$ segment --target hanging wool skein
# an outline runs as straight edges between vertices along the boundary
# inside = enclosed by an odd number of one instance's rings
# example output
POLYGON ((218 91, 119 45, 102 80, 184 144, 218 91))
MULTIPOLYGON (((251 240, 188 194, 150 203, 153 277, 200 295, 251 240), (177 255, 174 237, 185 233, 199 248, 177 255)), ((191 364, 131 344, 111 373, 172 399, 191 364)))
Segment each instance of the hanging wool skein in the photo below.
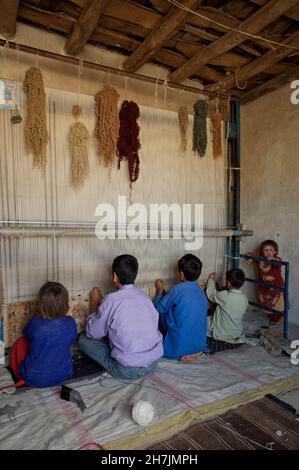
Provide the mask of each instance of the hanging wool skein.
POLYGON ((195 154, 199 154, 200 157, 204 157, 206 152, 207 144, 207 118, 208 106, 205 100, 199 100, 194 104, 194 108, 195 114, 194 113, 193 136, 193 150, 195 154))
MULTIPOLYGON (((70 132, 70 141, 71 163, 71 183, 73 187, 77 188, 83 185, 85 179, 88 175, 89 170, 88 155, 88 131, 86 127, 83 123, 79 122, 75 122, 71 127, 70 132)), ((81 109, 80 105, 75 105, 73 108, 72 113, 75 118, 79 117, 81 113, 81 109)))
POLYGON ((111 169, 115 158, 119 128, 118 103, 119 95, 116 90, 108 85, 107 85, 95 95, 95 108, 97 119, 95 131, 95 135, 99 142, 98 151, 99 156, 103 155, 103 161, 105 166, 111 169))
POLYGON ((27 97, 27 109, 26 120, 24 130, 24 136, 26 149, 27 153, 33 154, 33 167, 45 168, 47 159, 46 158, 46 152, 48 140, 48 134, 46 120, 46 100, 42 74, 40 68, 32 67, 26 71, 25 78, 23 85, 24 92, 27 97))
POLYGON ((187 148, 187 138, 188 118, 188 111, 186 106, 181 106, 178 112, 180 131, 181 139, 180 152, 181 150, 183 156, 185 155, 187 148))
POLYGON ((140 148, 139 132, 140 128, 137 122, 140 115, 139 107, 134 101, 123 101, 119 115, 120 122, 119 133, 119 137, 117 142, 118 168, 119 170, 121 160, 128 159, 129 175, 130 184, 134 182, 138 179, 139 174, 140 162, 138 152, 140 148))
POLYGON ((211 120, 213 136, 213 157, 215 158, 219 157, 222 153, 222 115, 218 108, 217 109, 211 120))

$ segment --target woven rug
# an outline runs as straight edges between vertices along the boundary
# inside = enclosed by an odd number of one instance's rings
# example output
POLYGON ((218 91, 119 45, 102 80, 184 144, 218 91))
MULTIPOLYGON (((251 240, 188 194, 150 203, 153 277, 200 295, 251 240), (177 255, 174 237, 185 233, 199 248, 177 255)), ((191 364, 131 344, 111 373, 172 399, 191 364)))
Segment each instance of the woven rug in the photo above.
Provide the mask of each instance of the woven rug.
POLYGON ((299 450, 299 421, 296 420, 296 416, 293 409, 274 397, 269 395, 261 399, 239 407, 224 414, 195 424, 191 426, 184 431, 180 432, 169 439, 149 447, 148 449, 155 450, 256 450, 265 448, 271 450, 299 450))

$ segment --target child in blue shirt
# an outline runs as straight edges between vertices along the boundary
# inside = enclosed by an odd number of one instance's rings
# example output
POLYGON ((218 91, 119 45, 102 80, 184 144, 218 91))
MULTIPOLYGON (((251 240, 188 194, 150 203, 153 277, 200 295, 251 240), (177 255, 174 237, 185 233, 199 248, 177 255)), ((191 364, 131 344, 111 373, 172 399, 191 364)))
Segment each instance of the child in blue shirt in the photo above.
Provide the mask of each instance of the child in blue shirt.
POLYGON ((23 331, 24 336, 18 339, 12 346, 10 364, 16 378, 20 381, 20 385, 26 384, 35 386, 39 388, 48 387, 60 384, 73 376, 73 369, 72 356, 70 350, 70 346, 76 341, 77 335, 76 321, 71 317, 66 315, 69 308, 69 296, 67 291, 63 285, 55 282, 47 282, 41 288, 38 294, 37 302, 39 311, 39 315, 32 318, 26 326, 23 331))
POLYGON ((163 295, 164 289, 164 285, 162 280, 158 279, 155 284, 156 288, 156 296, 154 300, 154 304, 160 315, 160 323, 165 334, 164 343, 164 357, 171 359, 179 359, 183 362, 189 362, 196 359, 204 353, 209 351, 206 346, 207 322, 208 301, 204 293, 199 286, 197 282, 202 270, 202 263, 197 257, 191 254, 187 254, 178 261, 178 267, 180 283, 172 287, 166 295, 163 295))

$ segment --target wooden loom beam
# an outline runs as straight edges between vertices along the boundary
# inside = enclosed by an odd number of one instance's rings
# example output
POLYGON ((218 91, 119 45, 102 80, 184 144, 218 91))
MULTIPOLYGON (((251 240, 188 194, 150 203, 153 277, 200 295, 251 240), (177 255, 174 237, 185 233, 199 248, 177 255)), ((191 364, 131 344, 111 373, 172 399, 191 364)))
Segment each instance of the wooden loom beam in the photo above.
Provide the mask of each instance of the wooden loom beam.
MULTIPOLYGON (((102 71, 117 75, 123 76, 137 80, 147 82, 156 85, 165 85, 165 80, 153 78, 145 75, 127 72, 123 70, 83 60, 83 65, 88 68, 102 71)), ((48 51, 20 44, 19 45, 19 51, 36 55, 38 53, 39 56, 60 61, 74 65, 79 65, 79 59, 48 51)), ((209 96, 219 96, 227 99, 230 95, 206 91, 202 89, 190 86, 167 82, 167 87, 175 89, 182 90, 186 92, 194 93, 198 95, 201 94, 209 96)), ((235 91, 230 97, 232 101, 238 100, 242 97, 242 93, 235 91)), ((10 41, 9 47, 16 50, 16 44, 10 41)), ((5 44, 5 41, 0 39, 0 46, 5 44)))
MULTIPOLYGON (((215 57, 226 52, 244 42, 248 37, 237 31, 230 31, 214 42, 207 46, 201 51, 190 59, 182 66, 169 75, 169 80, 176 82, 181 82, 193 75, 197 73, 200 68, 210 62, 215 57)), ((280 17, 282 14, 296 4, 298 0, 286 0, 282 2, 277 2, 277 0, 270 0, 266 5, 261 8, 255 13, 244 21, 239 24, 238 29, 250 34, 255 34, 257 33, 280 17)))

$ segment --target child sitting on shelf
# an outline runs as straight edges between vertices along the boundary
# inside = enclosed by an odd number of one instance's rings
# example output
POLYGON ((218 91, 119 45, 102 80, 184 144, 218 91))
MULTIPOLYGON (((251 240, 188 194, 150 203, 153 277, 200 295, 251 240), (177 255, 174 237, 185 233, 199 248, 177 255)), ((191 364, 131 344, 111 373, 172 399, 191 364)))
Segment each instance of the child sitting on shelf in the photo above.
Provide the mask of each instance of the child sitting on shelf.
POLYGON ((202 267, 201 261, 195 256, 191 254, 185 254, 178 262, 179 279, 180 283, 173 286, 165 296, 163 280, 158 279, 155 284, 156 288, 156 296, 154 299, 154 304, 160 315, 160 322, 165 334, 164 341, 164 357, 171 359, 178 359, 182 362, 190 362, 197 359, 209 350, 206 347, 207 315, 208 303, 204 293, 199 286, 197 281, 201 273, 202 267))
POLYGON ((226 289, 219 291, 216 286, 216 273, 211 273, 209 277, 206 289, 206 295, 210 301, 216 304, 216 308, 213 314, 208 317, 208 346, 216 352, 216 348, 212 347, 216 341, 232 344, 237 344, 244 343, 245 339, 242 323, 242 319, 248 306, 248 300, 246 295, 242 293, 240 289, 244 283, 245 279, 245 273, 240 269, 232 269, 226 273, 226 289))
MULTIPOLYGON (((270 320, 274 323, 278 322, 282 317, 282 313, 284 312, 284 299, 283 292, 270 287, 259 286, 259 301, 263 306, 277 310, 279 313, 268 313, 270 320)), ((286 285, 282 276, 282 268, 280 264, 270 264, 262 260, 260 261, 255 261, 258 268, 259 279, 265 283, 277 285, 282 288, 286 285)), ((267 259, 265 260, 281 261, 281 259, 278 255, 279 248, 277 243, 272 240, 265 240, 261 244, 257 253, 255 252, 247 253, 247 255, 267 259)))
POLYGON ((91 292, 91 314, 87 320, 85 334, 80 335, 79 342, 81 350, 98 363, 113 377, 121 379, 136 379, 144 376, 152 372, 156 369, 158 361, 163 355, 162 336, 158 329, 159 316, 150 299, 144 292, 134 286, 138 270, 138 260, 132 255, 121 255, 114 259, 112 266, 113 282, 118 291, 107 295, 103 300, 98 288, 94 288, 91 292))
POLYGON ((31 319, 23 331, 24 336, 18 339, 12 346, 10 361, 10 366, 15 376, 18 381, 17 385, 31 385, 39 388, 48 387, 60 384, 73 376, 73 369, 72 356, 70 350, 70 346, 76 341, 77 335, 77 329, 75 320, 71 317, 66 315, 69 309, 69 296, 67 291, 64 286, 59 283, 53 282, 48 282, 43 285, 39 291, 37 299, 37 303, 39 314, 31 319))

